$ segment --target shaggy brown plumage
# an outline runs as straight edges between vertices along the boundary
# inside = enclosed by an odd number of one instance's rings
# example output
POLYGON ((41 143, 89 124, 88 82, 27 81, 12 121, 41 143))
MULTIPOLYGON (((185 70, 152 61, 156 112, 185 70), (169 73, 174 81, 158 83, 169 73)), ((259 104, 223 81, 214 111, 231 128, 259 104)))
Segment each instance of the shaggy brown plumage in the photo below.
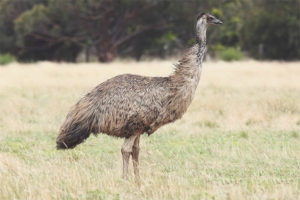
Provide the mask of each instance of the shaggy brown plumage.
MULTIPOLYGON (((138 159, 139 139, 140 134, 147 133, 150 135, 163 125, 174 121, 182 117, 192 100, 200 78, 202 67, 202 62, 206 49, 206 33, 207 23, 221 23, 211 15, 207 14, 201 14, 198 18, 196 27, 197 43, 186 52, 183 58, 179 61, 173 74, 168 77, 150 77, 128 74, 117 76, 104 82, 99 85, 77 102, 68 114, 65 121, 61 127, 59 135, 57 139, 57 149, 72 148, 86 139, 92 133, 104 133, 112 136, 126 138, 122 150, 124 164, 125 168, 123 172, 127 175, 128 155, 132 154, 134 162, 137 166, 138 159)), ((135 173, 138 177, 138 170, 135 166, 135 173)))

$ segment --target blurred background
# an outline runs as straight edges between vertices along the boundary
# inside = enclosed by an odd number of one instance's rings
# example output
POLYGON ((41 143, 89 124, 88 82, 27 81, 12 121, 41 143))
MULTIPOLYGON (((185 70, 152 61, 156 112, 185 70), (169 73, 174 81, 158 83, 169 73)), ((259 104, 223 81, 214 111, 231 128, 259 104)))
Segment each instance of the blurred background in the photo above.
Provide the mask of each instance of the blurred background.
POLYGON ((146 199, 150 200, 191 199, 255 199, 268 200, 299 199, 300 193, 300 21, 300 0, 0 0, 0 184, 0 199, 41 199, 46 200, 69 199, 146 199), (131 167, 129 182, 121 179, 122 164, 120 150, 123 140, 102 135, 90 137, 85 143, 69 151, 57 151, 55 142, 59 129, 72 105, 98 84, 117 75, 130 73, 146 76, 166 76, 173 72, 172 63, 182 56, 183 51, 195 43, 194 27, 197 15, 202 12, 209 12, 222 20, 224 25, 210 27, 207 34, 208 52, 204 68, 193 102, 181 120, 163 127, 150 137, 143 135, 141 139, 140 169, 143 184, 139 190, 134 183, 131 167))
POLYGON ((217 28, 209 29, 208 36, 209 58, 228 60, 238 60, 248 57, 256 59, 295 60, 300 60, 300 0, 190 0, 186 1, 178 0, 36 0, 0 0, 0 58, 2 64, 15 60, 22 62, 47 60, 51 61, 84 62, 94 61, 107 62, 112 61, 118 57, 131 58, 138 60, 145 58, 175 56, 179 54, 187 47, 194 43, 194 23, 199 12, 209 12, 224 21, 224 25, 217 28))

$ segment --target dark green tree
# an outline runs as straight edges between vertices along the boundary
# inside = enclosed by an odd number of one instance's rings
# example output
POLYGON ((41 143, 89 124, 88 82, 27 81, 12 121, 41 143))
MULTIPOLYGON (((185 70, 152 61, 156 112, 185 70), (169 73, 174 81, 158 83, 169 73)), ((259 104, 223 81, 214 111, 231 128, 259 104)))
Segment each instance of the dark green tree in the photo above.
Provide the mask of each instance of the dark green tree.
MULTIPOLYGON (((79 0, 75 1, 69 0, 49 0, 47 5, 36 5, 30 10, 23 13, 15 22, 15 29, 17 33, 20 45, 27 49, 27 47, 33 44, 25 40, 33 40, 35 44, 41 48, 45 48, 47 51, 51 49, 58 51, 62 48, 73 50, 71 54, 76 56, 77 49, 89 48, 90 46, 95 47, 99 61, 105 62, 113 60, 118 53, 122 46, 127 45, 132 41, 132 39, 147 31, 159 28, 163 26, 164 20, 158 20, 160 15, 157 10, 154 14, 155 8, 165 3, 164 1, 148 1, 130 0, 126 1, 122 0, 117 0, 113 1, 107 0, 79 0), (150 19, 150 13, 152 13, 152 17, 150 19)), ((65 56, 62 52, 59 55, 65 56)))
POLYGON ((200 12, 209 12, 224 20, 224 25, 214 29, 209 29, 208 38, 208 44, 212 49, 223 49, 227 47, 240 47, 254 57, 259 58, 262 54, 267 59, 299 59, 300 50, 299 46, 300 24, 299 8, 300 0, 191 0, 187 1, 177 0, 65 0, 0 0, 0 53, 10 53, 16 56, 21 60, 34 60, 75 61, 79 53, 85 50, 87 55, 91 52, 96 55, 99 61, 105 62, 113 60, 117 56, 130 56, 140 60, 142 55, 163 57, 177 52, 194 43, 194 25, 196 17, 200 12))
POLYGON ((279 0, 275 0, 271 3, 267 0, 263 0, 261 1, 255 1, 255 4, 252 4, 251 12, 248 12, 244 20, 244 25, 240 33, 241 44, 244 50, 250 52, 250 55, 256 58, 275 59, 285 60, 300 59, 300 16, 299 12, 300 6, 300 0, 295 0, 285 1, 279 0))
POLYGON ((16 43, 16 35, 14 29, 14 20, 20 16, 24 11, 29 10, 36 4, 39 3, 45 3, 45 0, 28 0, 24 1, 16 0, 1 0, 0 3, 0 53, 9 53, 17 55, 19 50, 20 50, 16 43))

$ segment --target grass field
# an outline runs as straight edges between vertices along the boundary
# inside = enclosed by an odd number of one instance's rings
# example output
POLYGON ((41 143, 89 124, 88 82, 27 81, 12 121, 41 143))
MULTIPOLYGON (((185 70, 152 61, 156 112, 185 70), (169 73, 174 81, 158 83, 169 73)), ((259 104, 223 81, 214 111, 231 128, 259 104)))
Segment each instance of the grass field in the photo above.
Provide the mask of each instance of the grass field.
POLYGON ((140 167, 142 185, 140 189, 134 183, 133 170, 130 164, 130 177, 128 181, 121 179, 122 158, 120 151, 123 140, 109 137, 105 135, 93 136, 73 150, 59 151, 55 150, 55 142, 58 130, 70 107, 81 97, 100 82, 121 73, 134 73, 152 76, 169 74, 172 70, 172 62, 168 61, 139 62, 117 62, 110 64, 59 64, 45 63, 21 65, 15 64, 0 68, 0 199, 118 199, 284 199, 300 199, 300 63, 258 62, 253 61, 230 63, 216 62, 205 63, 201 79, 193 102, 182 119, 163 127, 149 137, 145 135, 141 138, 140 167))

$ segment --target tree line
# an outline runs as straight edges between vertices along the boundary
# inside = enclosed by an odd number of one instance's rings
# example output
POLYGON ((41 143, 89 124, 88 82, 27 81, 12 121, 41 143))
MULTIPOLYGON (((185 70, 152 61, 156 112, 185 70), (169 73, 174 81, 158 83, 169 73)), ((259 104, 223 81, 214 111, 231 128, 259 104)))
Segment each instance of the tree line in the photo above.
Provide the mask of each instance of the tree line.
POLYGON ((194 25, 196 17, 199 12, 208 12, 223 20, 225 24, 208 32, 208 43, 213 56, 219 52, 229 47, 237 49, 246 53, 251 57, 259 59, 267 59, 290 60, 300 59, 300 18, 299 14, 300 0, 190 0, 186 1, 178 0, 39 0, 0 0, 0 53, 9 53, 17 57, 21 61, 51 60, 56 61, 69 61, 74 62, 80 53, 84 52, 87 60, 91 54, 96 56, 101 63, 111 61, 118 56, 125 57, 133 57, 138 60, 143 56, 157 56, 161 57, 174 54, 195 42, 194 37, 194 25))

